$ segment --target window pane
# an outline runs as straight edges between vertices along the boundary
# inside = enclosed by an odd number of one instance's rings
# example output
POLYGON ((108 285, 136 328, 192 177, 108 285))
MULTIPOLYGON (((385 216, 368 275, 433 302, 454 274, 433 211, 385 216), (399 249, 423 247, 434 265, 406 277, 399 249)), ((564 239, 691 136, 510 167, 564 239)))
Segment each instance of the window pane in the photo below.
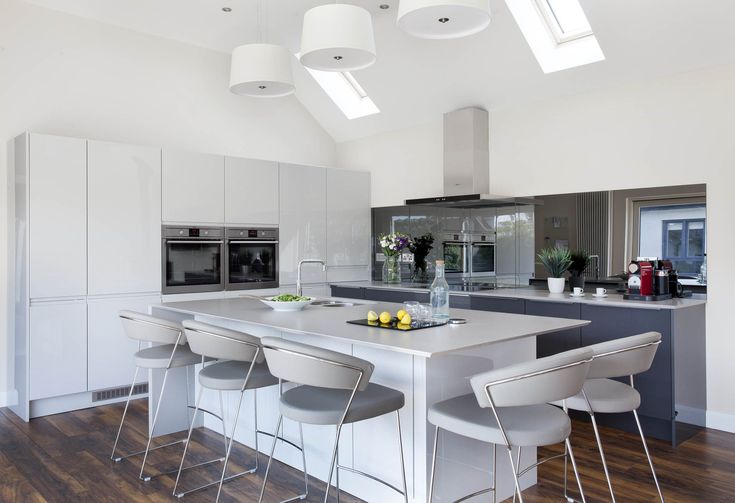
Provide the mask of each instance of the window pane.
POLYGON ((545 0, 550 10, 561 31, 564 35, 568 35, 587 32, 591 32, 591 27, 579 2, 567 0, 545 0))
POLYGON ((682 232, 683 224, 680 222, 676 223, 668 223, 666 226, 666 255, 669 257, 679 257, 683 256, 682 243, 682 232))
POLYGON ((704 226, 703 222, 690 222, 688 230, 688 251, 687 255, 690 257, 703 256, 704 252, 704 226))

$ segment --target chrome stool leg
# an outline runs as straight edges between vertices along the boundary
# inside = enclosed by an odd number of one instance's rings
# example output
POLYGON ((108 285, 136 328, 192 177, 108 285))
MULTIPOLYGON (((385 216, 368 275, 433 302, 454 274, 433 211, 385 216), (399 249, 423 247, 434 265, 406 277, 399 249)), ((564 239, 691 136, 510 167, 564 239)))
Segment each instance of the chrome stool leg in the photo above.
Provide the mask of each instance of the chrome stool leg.
MULTIPOLYGON (((226 451, 222 472, 219 483, 216 499, 215 501, 218 502, 221 495, 222 488, 225 478, 227 468, 231 452, 232 446, 241 408, 244 395, 244 389, 240 395, 232 426, 230 438, 226 451)), ((237 476, 249 473, 252 473, 257 470, 257 449, 256 451, 256 467, 236 475, 237 476)), ((255 437, 257 443, 257 424, 255 430, 255 437)))
POLYGON ((172 495, 176 496, 176 492, 185 460, 188 450, 190 443, 192 433, 197 414, 199 410, 200 404, 203 394, 203 386, 200 385, 199 390, 199 394, 197 398, 195 408, 190 425, 188 432, 183 454, 182 457, 172 493, 172 495))
POLYGON ((612 503, 616 503, 608 468, 602 445, 600 436, 594 413, 590 413, 590 416, 599 452, 600 456, 607 482, 610 493, 612 503))
POLYGON ((580 496, 582 500, 582 503, 587 503, 584 495, 582 486, 573 452, 569 438, 565 439, 565 444, 569 454, 569 458, 571 462, 575 475, 577 482, 578 488, 580 492, 580 496))
POLYGON ((274 454, 275 450, 276 444, 282 424, 283 418, 282 414, 279 415, 272 444, 269 458, 259 498, 257 503, 262 503, 263 498, 267 482, 268 477, 274 454))
POLYGON ((431 503, 433 499, 434 485, 435 481, 436 463, 437 447, 438 445, 439 427, 435 425, 435 436, 433 444, 432 455, 432 467, 430 477, 429 493, 428 498, 428 502, 431 503))
POLYGON ((133 379, 124 409, 119 427, 113 447, 112 452, 110 458, 116 462, 121 461, 124 457, 115 458, 115 453, 118 442, 120 437, 124 422, 128 409, 131 398, 133 393, 140 367, 136 366, 133 379))
POLYGON ((636 410, 632 410, 636 422, 641 439, 644 449, 653 477, 658 493, 660 499, 662 503, 664 503, 664 498, 657 478, 652 459, 649 452, 639 419, 638 415, 636 410))
POLYGON ((153 422, 151 426, 140 472, 139 478, 147 482, 151 478, 150 476, 144 477, 144 471, 154 432, 161 407, 161 403, 163 398, 168 375, 169 370, 166 368, 163 379, 158 401, 156 405, 156 410, 154 416, 153 422))
POLYGON ((523 503, 523 499, 520 486, 519 481, 517 474, 517 470, 514 464, 512 450, 511 446, 507 444, 507 451, 509 458, 514 479, 517 494, 519 498, 519 503, 523 503))
POLYGON ((408 503, 407 486, 405 469, 404 452, 402 442, 402 432, 401 427, 400 414, 398 410, 396 410, 396 414, 398 434, 398 438, 400 457, 401 467, 402 485, 404 498, 404 502, 408 503))
POLYGON ((335 468, 336 463, 338 454, 339 442, 341 431, 342 424, 337 425, 334 446, 330 464, 330 468, 327 480, 326 488, 325 492, 324 503, 328 503, 328 498, 331 486, 331 482, 335 468))

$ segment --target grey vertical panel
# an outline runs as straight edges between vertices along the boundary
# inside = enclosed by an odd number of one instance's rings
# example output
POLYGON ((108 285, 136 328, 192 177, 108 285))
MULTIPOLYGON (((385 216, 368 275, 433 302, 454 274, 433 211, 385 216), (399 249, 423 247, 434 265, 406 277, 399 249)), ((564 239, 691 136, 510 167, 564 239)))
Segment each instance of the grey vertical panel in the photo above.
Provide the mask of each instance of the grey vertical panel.
MULTIPOLYGON (((605 277, 609 275, 608 265, 609 259, 608 241, 609 231, 609 191, 580 193, 576 195, 577 208, 577 221, 578 247, 593 255, 599 255, 599 262, 600 276, 605 277)), ((585 272, 585 276, 594 276, 595 263, 591 263, 590 267, 585 272)))

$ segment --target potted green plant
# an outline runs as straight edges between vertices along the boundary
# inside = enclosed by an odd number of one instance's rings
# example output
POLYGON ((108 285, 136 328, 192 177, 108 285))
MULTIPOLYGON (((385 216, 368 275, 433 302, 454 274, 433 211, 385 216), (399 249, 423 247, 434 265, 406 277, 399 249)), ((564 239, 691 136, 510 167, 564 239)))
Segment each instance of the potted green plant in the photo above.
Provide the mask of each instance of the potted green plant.
POLYGON ((408 247, 409 251, 414 255, 414 266, 412 276, 412 280, 415 282, 427 282, 428 278, 427 269, 428 265, 426 259, 433 247, 434 239, 433 235, 430 232, 418 237, 413 237, 408 247))
POLYGON ((542 250, 538 253, 537 257, 548 273, 547 284, 550 293, 561 293, 564 291, 565 281, 563 274, 567 271, 571 264, 571 255, 569 250, 560 248, 547 248, 542 250))
POLYGON ((575 250, 570 253, 571 263, 569 267, 570 276, 569 280, 571 292, 576 287, 584 288, 585 279, 583 274, 590 262, 590 258, 589 253, 583 250, 575 250))

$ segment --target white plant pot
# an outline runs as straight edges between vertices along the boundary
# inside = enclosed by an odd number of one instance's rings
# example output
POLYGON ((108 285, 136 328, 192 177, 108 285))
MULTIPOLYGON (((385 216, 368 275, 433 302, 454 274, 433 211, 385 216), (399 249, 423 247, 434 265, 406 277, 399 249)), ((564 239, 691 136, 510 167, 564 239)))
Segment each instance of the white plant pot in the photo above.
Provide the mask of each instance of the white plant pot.
POLYGON ((547 278, 547 282, 548 288, 550 293, 563 293, 565 286, 565 278, 553 278, 549 277, 551 278, 547 278))

